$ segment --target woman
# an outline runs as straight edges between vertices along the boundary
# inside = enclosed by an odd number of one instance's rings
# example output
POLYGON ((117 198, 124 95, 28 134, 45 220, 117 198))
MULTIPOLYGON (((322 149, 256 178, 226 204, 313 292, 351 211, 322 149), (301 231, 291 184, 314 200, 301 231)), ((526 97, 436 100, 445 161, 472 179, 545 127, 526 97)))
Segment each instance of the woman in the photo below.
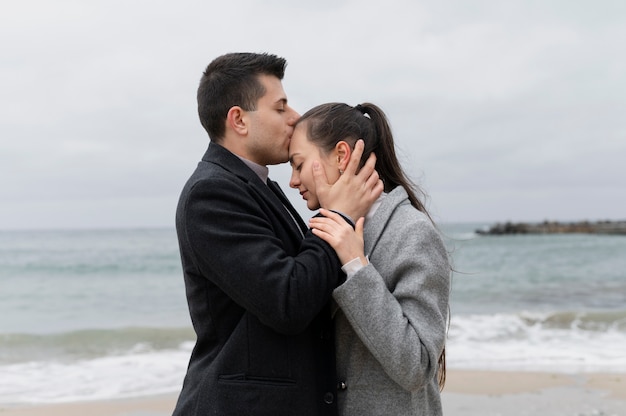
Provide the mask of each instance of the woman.
POLYGON ((385 191, 364 219, 358 219, 355 230, 338 214, 323 210, 309 222, 313 232, 333 246, 348 277, 333 293, 336 342, 339 411, 341 415, 442 415, 440 389, 445 378, 445 359, 444 350, 447 326, 451 267, 443 241, 416 192, 417 188, 407 179, 396 157, 392 134, 384 113, 377 106, 368 103, 352 107, 346 104, 330 103, 313 108, 301 117, 297 123, 291 140, 289 154, 293 171, 289 186, 298 189, 312 211, 319 208, 312 172, 313 161, 319 161, 330 183, 334 183, 345 170, 356 141, 362 138, 365 145, 362 162, 374 151, 377 158, 376 168, 385 186, 385 191))

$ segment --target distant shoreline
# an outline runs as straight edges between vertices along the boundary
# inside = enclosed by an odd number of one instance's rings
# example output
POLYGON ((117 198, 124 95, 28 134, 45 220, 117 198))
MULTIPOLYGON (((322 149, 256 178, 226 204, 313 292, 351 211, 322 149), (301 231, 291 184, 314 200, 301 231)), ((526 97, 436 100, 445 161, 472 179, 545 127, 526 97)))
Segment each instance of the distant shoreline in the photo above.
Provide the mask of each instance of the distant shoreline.
POLYGON ((546 221, 539 223, 516 222, 497 223, 486 229, 478 229, 474 231, 480 235, 501 235, 524 234, 569 234, 573 233, 584 234, 597 234, 626 235, 626 221, 607 221, 592 222, 588 221, 570 222, 546 221))

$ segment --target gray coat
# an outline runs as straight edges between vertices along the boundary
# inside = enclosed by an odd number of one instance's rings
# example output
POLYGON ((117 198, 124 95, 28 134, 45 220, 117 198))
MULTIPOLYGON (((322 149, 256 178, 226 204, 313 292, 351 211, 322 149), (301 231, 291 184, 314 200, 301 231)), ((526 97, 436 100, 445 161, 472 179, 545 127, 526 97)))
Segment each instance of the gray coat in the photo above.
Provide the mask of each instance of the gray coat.
POLYGON ((364 231, 365 251, 371 263, 360 270, 343 284, 334 290, 333 297, 339 309, 335 313, 338 377, 346 386, 338 392, 339 415, 442 415, 442 410, 437 379, 438 359, 445 344, 451 269, 446 249, 440 235, 426 216, 411 206, 405 190, 399 186, 385 197, 372 218, 366 222, 364 231))

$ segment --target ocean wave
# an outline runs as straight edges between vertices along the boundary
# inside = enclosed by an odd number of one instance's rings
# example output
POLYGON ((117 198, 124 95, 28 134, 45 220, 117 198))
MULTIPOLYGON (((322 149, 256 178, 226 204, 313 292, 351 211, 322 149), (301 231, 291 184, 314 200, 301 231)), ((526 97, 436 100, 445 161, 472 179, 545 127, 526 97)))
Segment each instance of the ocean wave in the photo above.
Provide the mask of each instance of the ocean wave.
MULTIPOLYGON (((180 390, 194 342, 195 336, 190 328, 160 328, 141 327, 103 330, 86 330, 44 335, 22 334, 0 334, 0 404, 49 403, 131 397, 176 392, 180 390)), ((526 371, 583 372, 626 372, 626 357, 623 353, 623 347, 626 343, 626 311, 605 311, 576 312, 561 311, 549 313, 526 312, 505 314, 452 315, 447 346, 447 363, 450 369, 482 369, 526 371)))
POLYGON ((621 331, 626 332, 626 311, 596 311, 578 312, 567 311, 563 312, 559 312, 539 314, 521 313, 520 318, 529 326, 534 326, 538 325, 544 328, 563 329, 577 330, 594 332, 617 331, 621 331))
POLYGON ((175 348, 156 351, 128 353, 122 355, 83 359, 64 363, 53 359, 18 363, 0 366, 2 377, 0 384, 0 403, 9 405, 29 403, 51 403, 131 397, 177 392, 181 388, 193 342, 184 342, 175 348))
POLYGON ((84 330, 53 334, 34 335, 30 334, 0 334, 0 404, 37 403, 49 403, 129 397, 175 392, 180 389, 196 336, 190 328, 165 328, 135 327, 129 328, 94 330, 84 330))
POLYGON ((525 312, 514 314, 457 315, 452 317, 449 332, 447 351, 450 368, 498 369, 573 372, 626 372, 626 357, 623 352, 623 347, 626 343, 626 311, 610 311, 568 312, 547 313, 525 312))
POLYGON ((81 330, 49 334, 27 334, 19 333, 0 334, 0 365, 53 359, 58 362, 70 362, 82 359, 88 359, 109 356, 115 356, 134 355, 138 353, 174 349, 183 343, 195 340, 195 335, 192 329, 187 327, 177 328, 129 327, 129 328, 81 330))

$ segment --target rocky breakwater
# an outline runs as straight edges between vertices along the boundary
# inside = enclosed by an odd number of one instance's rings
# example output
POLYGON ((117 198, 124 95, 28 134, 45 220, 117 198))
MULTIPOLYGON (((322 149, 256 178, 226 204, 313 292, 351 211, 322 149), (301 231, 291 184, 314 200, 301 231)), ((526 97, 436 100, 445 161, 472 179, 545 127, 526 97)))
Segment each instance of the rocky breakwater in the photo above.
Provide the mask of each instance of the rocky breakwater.
POLYGON ((573 222, 546 221, 539 223, 514 222, 498 223, 486 229, 482 229, 476 230, 476 233, 482 235, 499 235, 522 234, 559 234, 570 233, 593 234, 605 234, 626 235, 626 221, 603 221, 591 222, 587 221, 573 222))

